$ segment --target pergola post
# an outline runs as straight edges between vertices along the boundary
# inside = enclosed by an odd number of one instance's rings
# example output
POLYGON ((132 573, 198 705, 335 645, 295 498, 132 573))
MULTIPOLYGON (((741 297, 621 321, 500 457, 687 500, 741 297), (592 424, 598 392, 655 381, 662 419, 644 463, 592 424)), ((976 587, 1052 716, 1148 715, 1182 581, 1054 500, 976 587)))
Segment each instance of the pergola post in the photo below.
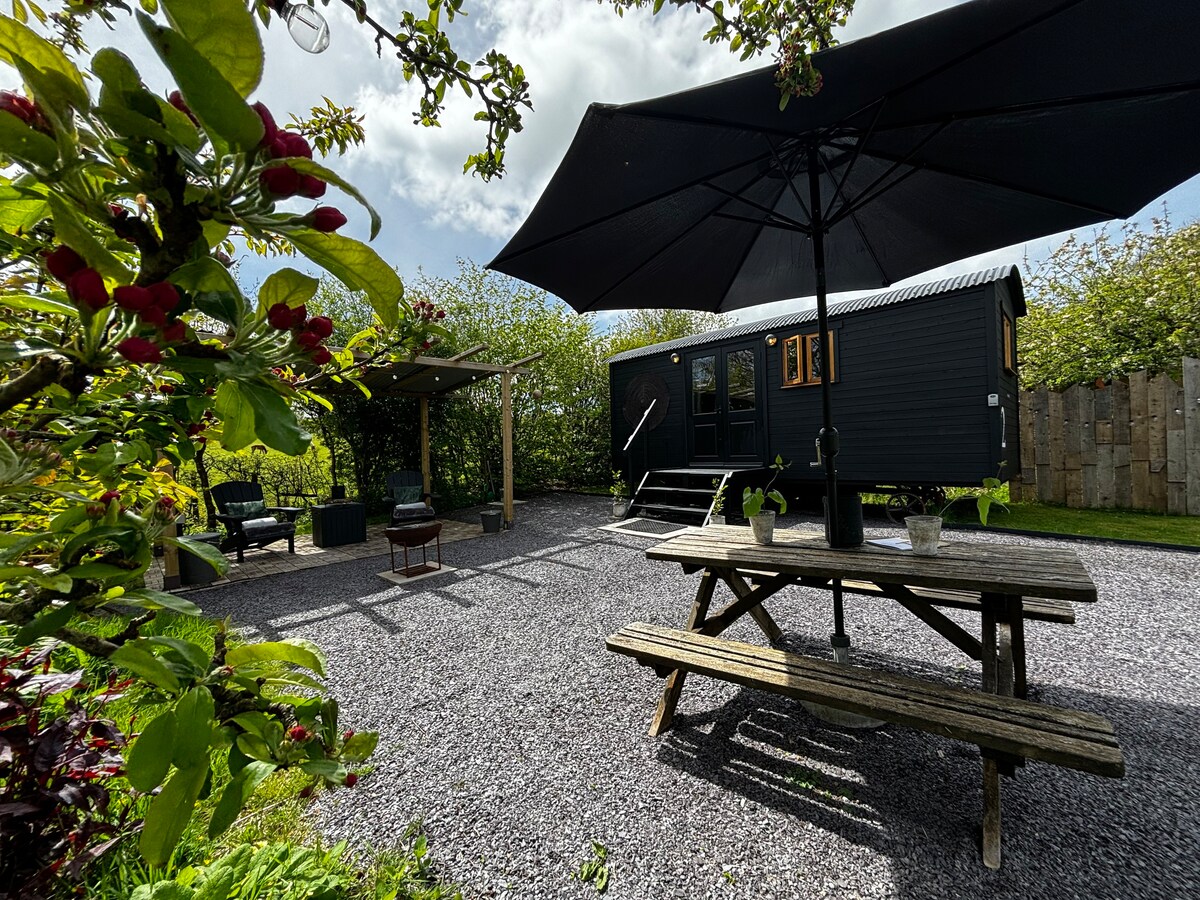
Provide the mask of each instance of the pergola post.
POLYGON ((502 439, 503 497, 503 516, 506 527, 511 527, 514 520, 513 466, 513 428, 511 395, 512 371, 506 371, 501 374, 502 439))
POLYGON ((421 469, 423 481, 423 491, 426 495, 431 493, 431 470, 430 447, 429 412, 429 399, 423 396, 419 398, 420 418, 421 462, 421 469))

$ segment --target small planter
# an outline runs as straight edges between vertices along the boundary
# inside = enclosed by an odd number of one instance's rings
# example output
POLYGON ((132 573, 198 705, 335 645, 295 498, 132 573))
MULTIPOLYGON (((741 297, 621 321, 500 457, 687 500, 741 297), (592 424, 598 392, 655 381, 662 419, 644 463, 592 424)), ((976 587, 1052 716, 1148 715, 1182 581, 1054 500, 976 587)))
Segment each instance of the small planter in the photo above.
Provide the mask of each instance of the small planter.
POLYGON ((502 520, 502 510, 486 510, 481 512, 481 522, 484 533, 489 534, 497 533, 501 530, 502 520))
POLYGON ((932 557, 937 555, 942 523, 942 517, 922 515, 905 517, 905 522, 908 530, 912 551, 915 555, 932 557))
POLYGON ((624 498, 616 498, 613 502, 613 511, 612 515, 614 519, 623 519, 627 515, 629 507, 629 500, 624 498))
POLYGON ((721 514, 715 514, 710 516, 708 524, 713 525, 726 525, 725 515, 721 514))
POLYGON ((765 511, 749 517, 754 539, 759 544, 771 544, 773 540, 773 532, 776 515, 774 511, 765 511))

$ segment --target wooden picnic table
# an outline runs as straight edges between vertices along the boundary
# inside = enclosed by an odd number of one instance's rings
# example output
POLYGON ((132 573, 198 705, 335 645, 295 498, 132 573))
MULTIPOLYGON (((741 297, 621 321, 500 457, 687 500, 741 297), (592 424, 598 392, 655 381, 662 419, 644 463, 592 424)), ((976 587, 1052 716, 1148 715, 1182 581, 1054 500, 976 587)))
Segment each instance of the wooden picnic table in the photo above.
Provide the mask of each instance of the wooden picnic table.
POLYGON ((679 563, 684 574, 703 572, 684 631, 638 622, 609 637, 608 648, 652 666, 667 680, 649 732, 656 736, 670 727, 687 672, 691 671, 979 744, 984 766, 984 861, 992 868, 1000 864, 1000 774, 1012 775, 1027 757, 1118 778, 1125 769, 1111 723, 1095 715, 1026 701, 1024 617, 1073 622, 1062 610, 1066 604, 1096 602, 1097 589, 1073 550, 948 541, 933 558, 865 544, 857 548, 831 549, 819 535, 778 530, 771 545, 756 544, 748 528, 712 526, 676 536, 645 551, 650 559, 679 563), (773 645, 783 635, 763 604, 790 585, 858 593, 894 600, 983 666, 980 692, 716 638, 740 618, 749 614, 773 645), (979 610, 982 625, 978 638, 939 611, 939 604, 979 610), (710 613, 715 588, 724 582, 735 596, 725 607, 710 613))
MULTIPOLYGON (((748 527, 712 526, 676 536, 647 550, 647 558, 679 563, 685 573, 704 570, 686 628, 716 637, 744 615, 750 614, 773 644, 782 634, 762 603, 784 588, 793 585, 832 590, 834 580, 874 585, 875 592, 898 603, 969 656, 982 662, 982 690, 1002 696, 1026 696, 1023 598, 1094 603, 1098 591, 1076 554, 1070 550, 984 543, 947 542, 934 558, 865 544, 855 548, 831 549, 822 537, 801 532, 777 531, 772 545, 756 544, 748 527), (981 637, 975 637, 941 612, 922 589, 940 589, 977 597, 981 615, 981 637), (716 613, 708 614, 715 586, 722 581, 734 592, 734 601, 716 613), (758 583, 750 587, 751 574, 758 583)), ((684 679, 681 674, 669 679, 651 733, 657 734, 669 727, 684 679)))

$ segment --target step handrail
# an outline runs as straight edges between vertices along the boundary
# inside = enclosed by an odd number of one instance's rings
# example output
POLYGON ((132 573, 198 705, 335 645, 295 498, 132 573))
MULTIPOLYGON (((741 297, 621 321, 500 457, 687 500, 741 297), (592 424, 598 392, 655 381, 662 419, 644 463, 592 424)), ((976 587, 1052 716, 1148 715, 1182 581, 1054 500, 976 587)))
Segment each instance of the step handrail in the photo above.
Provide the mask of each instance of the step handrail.
POLYGON ((646 410, 624 446, 622 452, 626 452, 641 429, 649 415, 651 411, 657 403, 657 398, 653 398, 646 410))

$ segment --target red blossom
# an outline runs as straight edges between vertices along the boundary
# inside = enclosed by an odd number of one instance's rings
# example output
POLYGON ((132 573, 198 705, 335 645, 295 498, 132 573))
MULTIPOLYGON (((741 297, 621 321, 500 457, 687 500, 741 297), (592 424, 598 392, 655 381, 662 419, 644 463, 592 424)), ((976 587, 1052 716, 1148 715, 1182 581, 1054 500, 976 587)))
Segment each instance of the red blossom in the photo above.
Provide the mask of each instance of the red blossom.
POLYGON ((180 296, 175 286, 169 282, 160 282, 147 287, 153 297, 155 306, 167 313, 172 311, 180 304, 180 296))
POLYGON ((119 491, 114 490, 110 490, 102 494, 98 501, 106 506, 107 506, 114 501, 119 501, 121 495, 119 491))
POLYGON ((286 149, 286 156, 295 157, 312 158, 312 150, 305 138, 295 132, 281 131, 279 134, 283 141, 286 149))
POLYGON ((188 437, 193 437, 203 431, 205 427, 202 424, 194 423, 187 426, 186 433, 188 437))
POLYGON ((302 304, 292 309, 292 326, 303 326, 307 318, 307 309, 306 305, 302 304))
POLYGON ((278 128, 271 112, 262 102, 256 102, 251 106, 259 116, 262 121, 264 128, 264 136, 259 146, 266 147, 274 141, 278 133, 278 128))
POLYGON ((314 350, 320 343, 321 337, 313 332, 309 331, 302 331, 296 335, 295 341, 306 350, 314 350))
POLYGON ((87 267, 87 263, 78 253, 68 246, 60 245, 53 251, 47 254, 45 258, 47 271, 59 281, 66 282, 70 276, 87 267))
POLYGON ((317 207, 308 217, 314 230, 325 233, 334 232, 348 221, 338 209, 331 207, 317 207))
POLYGON ((123 309, 134 312, 139 312, 149 307, 154 301, 154 297, 150 290, 141 286, 131 285, 123 285, 114 289, 113 297, 118 306, 123 309))
POLYGON ((156 306, 152 306, 140 311, 139 316, 142 322, 149 325, 161 328, 165 326, 166 322, 166 313, 161 309, 156 306))
POLYGON ((285 165, 264 170, 260 175, 260 184, 264 192, 275 199, 282 199, 294 196, 300 191, 301 179, 300 174, 290 167, 285 165))
POLYGON ((269 324, 273 327, 279 330, 286 330, 292 327, 293 323, 293 311, 286 303, 280 302, 274 304, 268 309, 267 318, 269 324))
POLYGON ((32 100, 11 91, 0 91, 0 111, 8 112, 31 127, 48 135, 53 134, 50 126, 39 107, 32 100))
POLYGON ((311 355, 312 362, 317 365, 325 365, 331 360, 332 355, 328 348, 324 347, 317 347, 311 355))
POLYGON ((169 383, 165 383, 159 386, 159 391, 165 394, 170 395, 174 393, 176 389, 174 385, 169 383))
POLYGON ((162 338, 165 343, 176 343, 185 340, 186 336, 186 324, 181 320, 175 320, 162 328, 161 334, 162 338))
POLYGON ((93 310, 102 309, 110 303, 111 299, 104 285, 103 277, 93 269, 85 268, 77 271, 67 279, 66 285, 68 294, 77 305, 84 305, 93 310))
POLYGON ((345 786, 350 788, 354 787, 358 780, 358 776, 352 772, 348 773, 344 781, 345 786))
POLYGON ((322 338, 327 338, 331 336, 333 332, 333 324, 330 318, 323 316, 317 316, 309 320, 306 326, 306 330, 313 332, 322 338))
POLYGON ((288 732, 288 736, 294 741, 300 742, 307 740, 310 736, 309 732, 304 726, 298 725, 292 727, 288 732))
POLYGON ((315 177, 310 175, 302 175, 300 184, 299 195, 306 198, 313 199, 320 199, 326 192, 327 187, 326 183, 315 177))
POLYGON ((355 731, 353 729, 349 729, 344 732, 342 736, 344 741, 348 741, 352 739, 355 735, 355 731))
POLYGON ((444 310, 438 310, 436 313, 436 318, 440 319, 444 319, 446 314, 444 310))
POLYGON ((158 346, 151 341, 141 337, 133 336, 126 339, 117 344, 116 348, 118 353, 130 361, 139 364, 156 363, 162 360, 162 353, 158 346))

